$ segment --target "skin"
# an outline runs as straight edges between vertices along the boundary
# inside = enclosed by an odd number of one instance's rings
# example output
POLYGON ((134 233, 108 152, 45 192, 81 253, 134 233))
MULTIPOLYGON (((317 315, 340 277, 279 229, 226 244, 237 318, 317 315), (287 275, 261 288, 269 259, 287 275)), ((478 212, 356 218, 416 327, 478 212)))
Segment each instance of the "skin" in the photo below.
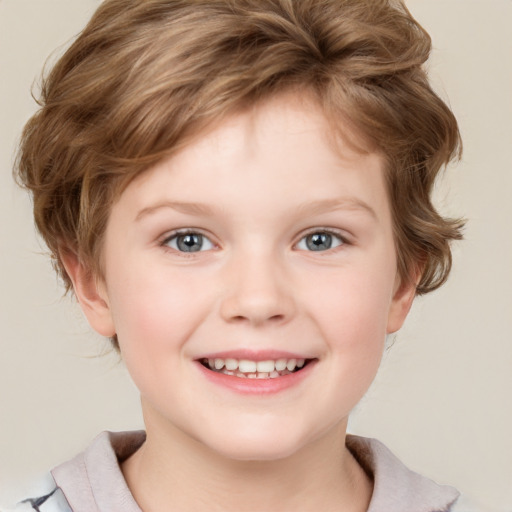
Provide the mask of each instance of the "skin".
POLYGON ((344 446, 348 415, 369 387, 379 367, 386 335, 401 328, 416 292, 413 285, 399 283, 391 217, 381 154, 356 152, 353 145, 331 139, 329 124, 314 102, 289 93, 232 116, 170 158, 149 169, 130 184, 111 209, 103 251, 104 279, 93 278, 72 255, 66 256, 66 268, 73 281, 77 297, 92 326, 104 336, 118 335, 122 356, 141 396, 148 441, 122 467, 135 499, 145 511, 166 510, 170 502, 178 509, 240 510, 367 510, 372 488, 371 481, 344 446), (212 383, 198 369, 197 358, 206 354, 240 349, 289 351, 316 360, 309 374, 289 389, 269 394, 243 394, 212 383), (173 236, 177 228, 201 233, 207 238, 199 252, 181 253, 173 236), (333 247, 318 251, 309 250, 306 235, 333 231, 333 247))

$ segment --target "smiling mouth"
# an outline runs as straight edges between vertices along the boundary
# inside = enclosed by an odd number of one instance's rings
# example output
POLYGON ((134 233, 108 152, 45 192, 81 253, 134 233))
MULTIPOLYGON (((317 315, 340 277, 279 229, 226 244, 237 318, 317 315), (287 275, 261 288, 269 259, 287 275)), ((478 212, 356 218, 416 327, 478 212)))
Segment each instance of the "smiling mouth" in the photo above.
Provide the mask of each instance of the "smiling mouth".
POLYGON ((212 371, 223 374, 240 378, 259 379, 272 379, 288 375, 299 372, 309 364, 314 359, 279 359, 275 360, 255 361, 244 359, 234 359, 228 358, 224 359, 218 358, 213 359, 202 359, 198 361, 206 368, 212 371))

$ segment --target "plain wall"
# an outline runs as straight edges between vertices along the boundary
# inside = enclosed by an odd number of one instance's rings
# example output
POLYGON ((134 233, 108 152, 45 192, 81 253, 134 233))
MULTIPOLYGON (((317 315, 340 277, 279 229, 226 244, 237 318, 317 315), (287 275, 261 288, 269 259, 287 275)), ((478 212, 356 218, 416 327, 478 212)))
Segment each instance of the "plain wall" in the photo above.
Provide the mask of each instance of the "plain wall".
MULTIPOLYGON (((435 50, 429 68, 439 94, 449 101, 460 122, 465 148, 463 162, 448 170, 436 194, 442 213, 467 216, 466 241, 456 244, 453 275, 444 288, 417 301, 404 329, 396 336, 374 384, 353 415, 349 428, 354 432, 382 439, 408 466, 443 483, 450 483, 491 507, 512 511, 512 53, 512 0, 408 0, 409 8, 433 36, 435 50)), ((58 47, 57 56, 99 5, 97 0, 0 0, 0 414, 0 502, 8 503, 25 492, 30 481, 53 466, 80 451, 102 429, 122 430, 142 427, 137 392, 115 354, 96 357, 109 345, 91 332, 73 300, 65 298, 34 230, 29 197, 12 183, 11 173, 15 144, 25 121, 36 108, 29 91, 47 56, 58 47)))

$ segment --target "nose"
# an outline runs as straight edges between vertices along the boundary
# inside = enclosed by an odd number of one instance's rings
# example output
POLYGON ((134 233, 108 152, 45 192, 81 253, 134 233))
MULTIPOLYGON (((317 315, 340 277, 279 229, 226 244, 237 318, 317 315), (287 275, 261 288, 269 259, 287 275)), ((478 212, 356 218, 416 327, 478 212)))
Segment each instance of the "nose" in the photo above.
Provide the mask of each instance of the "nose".
POLYGON ((291 280, 287 278, 285 271, 276 259, 266 256, 253 254, 249 257, 241 257, 230 265, 227 273, 220 311, 222 318, 228 323, 245 323, 255 326, 260 326, 268 323, 281 324, 288 322, 293 316, 296 308, 293 293, 293 286, 291 280))

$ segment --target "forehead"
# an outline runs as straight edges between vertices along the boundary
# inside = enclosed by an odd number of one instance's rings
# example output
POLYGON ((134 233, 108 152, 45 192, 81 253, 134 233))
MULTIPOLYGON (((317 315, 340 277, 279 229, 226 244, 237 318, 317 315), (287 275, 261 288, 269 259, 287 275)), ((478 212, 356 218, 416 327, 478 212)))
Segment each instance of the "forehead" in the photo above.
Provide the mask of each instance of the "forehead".
POLYGON ((184 147, 170 157, 160 162, 138 176, 123 193, 137 211, 169 198, 215 204, 223 201, 238 202, 242 209, 270 203, 278 204, 311 202, 345 196, 353 198, 357 201, 375 204, 377 209, 386 209, 383 173, 383 158, 377 153, 362 150, 363 144, 350 130, 350 126, 344 124, 340 130, 334 130, 332 124, 316 103, 309 98, 289 93, 252 106, 227 117, 217 124, 199 133, 184 147), (349 139, 340 135, 348 132, 349 139))

